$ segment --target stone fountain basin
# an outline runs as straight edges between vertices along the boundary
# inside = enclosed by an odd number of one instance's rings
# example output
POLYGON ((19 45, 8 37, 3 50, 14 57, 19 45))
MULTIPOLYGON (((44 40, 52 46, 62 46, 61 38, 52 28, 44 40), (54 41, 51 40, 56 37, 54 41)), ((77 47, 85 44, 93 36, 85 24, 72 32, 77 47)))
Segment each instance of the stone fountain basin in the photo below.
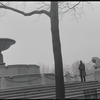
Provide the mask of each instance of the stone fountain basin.
POLYGON ((4 38, 0 38, 0 51, 3 51, 8 49, 11 45, 15 44, 16 41, 12 39, 4 38))

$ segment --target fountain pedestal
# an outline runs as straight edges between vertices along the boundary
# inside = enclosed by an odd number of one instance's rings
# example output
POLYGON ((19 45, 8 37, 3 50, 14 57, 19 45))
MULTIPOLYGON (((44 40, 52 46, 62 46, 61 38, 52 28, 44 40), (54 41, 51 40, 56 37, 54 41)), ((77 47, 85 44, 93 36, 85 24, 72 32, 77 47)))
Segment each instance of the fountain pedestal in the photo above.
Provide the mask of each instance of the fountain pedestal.
POLYGON ((6 82, 4 77, 6 73, 5 74, 5 69, 6 67, 4 62, 3 59, 2 51, 7 50, 9 48, 10 48, 11 45, 15 44, 15 40, 10 39, 6 38, 0 38, 0 71, 1 85, 1 89, 7 88, 6 87, 6 82))
POLYGON ((5 65, 5 63, 3 61, 3 56, 0 50, 0 65, 5 65))
POLYGON ((4 77, 2 77, 1 80, 1 89, 5 89, 6 87, 6 81, 4 77))
POLYGON ((1 52, 8 49, 8 47, 9 49, 11 45, 15 44, 15 40, 10 39, 6 38, 0 38, 0 65, 5 65, 5 63, 3 61, 3 56, 1 52))

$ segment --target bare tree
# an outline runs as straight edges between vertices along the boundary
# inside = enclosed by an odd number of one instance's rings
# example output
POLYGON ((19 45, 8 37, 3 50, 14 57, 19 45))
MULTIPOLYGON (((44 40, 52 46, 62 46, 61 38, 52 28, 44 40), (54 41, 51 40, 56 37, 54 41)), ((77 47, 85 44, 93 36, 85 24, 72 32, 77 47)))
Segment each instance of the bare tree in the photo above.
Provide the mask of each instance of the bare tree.
POLYGON ((67 72, 71 72, 70 71, 71 66, 67 64, 63 64, 63 72, 65 76, 67 72))
POLYGON ((48 65, 44 64, 42 64, 41 63, 40 68, 42 74, 49 73, 50 73, 50 69, 48 65))
POLYGON ((78 70, 79 65, 79 61, 77 61, 72 64, 72 68, 74 75, 79 75, 79 68, 78 70))
POLYGON ((86 66, 86 70, 87 74, 93 73, 95 69, 94 66, 93 68, 94 63, 90 61, 91 62, 89 62, 85 64, 86 66))
MULTIPOLYGON (((56 83, 55 81, 56 85, 56 98, 59 99, 64 99, 65 97, 64 79, 63 76, 63 64, 62 59, 61 46, 59 32, 59 15, 62 16, 67 12, 69 12, 75 16, 76 18, 80 18, 82 14, 83 10, 83 7, 84 3, 80 1, 78 2, 62 2, 58 1, 52 2, 53 1, 49 2, 41 2, 43 3, 38 2, 34 1, 36 2, 32 2, 37 4, 33 7, 37 9, 29 12, 25 12, 17 8, 11 7, 11 3, 9 1, 9 3, 4 2, 0 2, 0 9, 4 9, 9 10, 16 12, 25 16, 31 16, 35 14, 45 14, 50 18, 51 26, 51 33, 52 37, 53 51, 54 56, 55 68, 55 75, 56 83), (41 6, 39 6, 40 4, 41 6)), ((16 2, 17 4, 19 3, 17 2, 16 2)))

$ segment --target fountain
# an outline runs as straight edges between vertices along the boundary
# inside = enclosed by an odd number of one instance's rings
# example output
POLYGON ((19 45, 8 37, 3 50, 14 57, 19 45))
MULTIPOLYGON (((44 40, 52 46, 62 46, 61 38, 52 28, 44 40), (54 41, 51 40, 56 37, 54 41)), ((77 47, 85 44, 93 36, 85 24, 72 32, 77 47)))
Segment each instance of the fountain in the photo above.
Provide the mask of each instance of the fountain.
POLYGON ((96 81, 100 81, 100 58, 98 57, 92 57, 92 62, 94 63, 93 67, 95 68, 95 72, 94 73, 95 79, 96 81))
POLYGON ((1 52, 8 49, 11 45, 15 44, 16 41, 12 39, 4 38, 0 38, 0 65, 5 65, 5 63, 3 61, 3 56, 1 52))

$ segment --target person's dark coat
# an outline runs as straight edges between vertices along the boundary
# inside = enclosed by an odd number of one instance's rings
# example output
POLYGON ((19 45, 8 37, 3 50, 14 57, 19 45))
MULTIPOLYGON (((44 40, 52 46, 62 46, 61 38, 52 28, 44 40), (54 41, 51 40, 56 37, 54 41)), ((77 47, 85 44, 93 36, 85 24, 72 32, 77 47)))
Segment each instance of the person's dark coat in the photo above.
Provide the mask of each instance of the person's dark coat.
POLYGON ((80 76, 86 76, 85 67, 86 66, 82 63, 80 63, 79 68, 80 72, 80 76))

